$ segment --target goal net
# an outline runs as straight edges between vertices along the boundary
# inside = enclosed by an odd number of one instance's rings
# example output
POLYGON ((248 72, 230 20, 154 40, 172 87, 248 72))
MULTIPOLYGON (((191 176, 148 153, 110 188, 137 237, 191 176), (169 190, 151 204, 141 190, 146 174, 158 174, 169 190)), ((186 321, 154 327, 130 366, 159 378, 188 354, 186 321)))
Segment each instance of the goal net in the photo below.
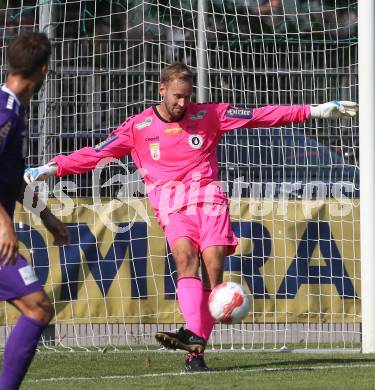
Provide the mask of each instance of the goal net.
MULTIPOLYGON (((229 102, 241 107, 257 107, 269 104, 315 104, 333 100, 358 100, 357 47, 357 0, 216 0, 82 1, 52 0, 4 1, 0 2, 1 82, 6 78, 6 45, 20 32, 36 30, 45 31, 53 41, 53 52, 47 79, 41 91, 32 100, 29 111, 30 140, 28 166, 44 164, 55 155, 98 144, 126 118, 159 101, 158 86, 161 69, 172 62, 183 61, 197 74, 193 98, 198 101, 229 102)), ((310 120, 304 124, 271 129, 242 129, 225 134, 219 147, 220 175, 230 197, 233 229, 239 241, 236 253, 225 260, 225 279, 241 283, 251 296, 251 310, 242 324, 216 326, 210 341, 211 348, 320 348, 357 348, 361 335, 359 217, 358 124, 355 120, 310 120)), ((46 199, 54 213, 65 222, 71 233, 71 244, 60 248, 53 245, 53 239, 38 219, 19 206, 16 213, 15 225, 22 253, 33 265, 56 309, 56 317, 43 336, 46 348, 148 348, 155 344, 153 335, 156 330, 177 329, 183 321, 176 298, 176 268, 168 246, 147 201, 141 176, 131 158, 119 161, 108 161, 92 173, 49 181, 39 187, 40 195, 46 199)), ((17 311, 3 302, 0 306, 0 344, 4 342, 17 318, 17 311)))

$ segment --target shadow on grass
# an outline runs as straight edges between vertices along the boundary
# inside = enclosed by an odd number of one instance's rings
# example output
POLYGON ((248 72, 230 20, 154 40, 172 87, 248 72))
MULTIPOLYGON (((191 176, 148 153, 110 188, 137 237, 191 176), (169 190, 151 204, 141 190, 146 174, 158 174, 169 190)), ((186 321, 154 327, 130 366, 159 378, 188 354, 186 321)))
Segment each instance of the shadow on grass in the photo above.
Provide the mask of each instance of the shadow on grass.
POLYGON ((302 370, 314 370, 314 366, 323 366, 327 365, 327 369, 331 366, 340 365, 348 365, 348 369, 350 365, 361 364, 373 364, 375 369, 375 355, 370 357, 358 358, 328 358, 306 359, 276 361, 251 364, 241 365, 229 365, 224 368, 216 368, 211 370, 216 372, 225 371, 251 369, 255 369, 255 370, 264 368, 265 370, 273 368, 277 370, 280 369, 291 370, 295 369, 302 370))

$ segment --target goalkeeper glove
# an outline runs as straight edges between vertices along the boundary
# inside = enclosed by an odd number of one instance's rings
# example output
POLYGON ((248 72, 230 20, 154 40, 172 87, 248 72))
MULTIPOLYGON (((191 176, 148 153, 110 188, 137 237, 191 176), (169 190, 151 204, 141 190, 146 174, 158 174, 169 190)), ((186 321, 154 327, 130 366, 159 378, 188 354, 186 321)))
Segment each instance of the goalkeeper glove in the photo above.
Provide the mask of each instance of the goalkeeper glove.
POLYGON ((350 118, 355 116, 358 110, 358 104, 354 102, 348 101, 339 101, 333 100, 333 101, 326 103, 318 105, 311 105, 310 108, 311 118, 316 119, 329 119, 350 118))
POLYGON ((57 172, 57 165, 55 162, 51 162, 42 166, 33 168, 27 168, 24 173, 24 179, 27 184, 30 184, 36 181, 43 181, 47 179, 47 178, 51 176, 55 176, 57 172))

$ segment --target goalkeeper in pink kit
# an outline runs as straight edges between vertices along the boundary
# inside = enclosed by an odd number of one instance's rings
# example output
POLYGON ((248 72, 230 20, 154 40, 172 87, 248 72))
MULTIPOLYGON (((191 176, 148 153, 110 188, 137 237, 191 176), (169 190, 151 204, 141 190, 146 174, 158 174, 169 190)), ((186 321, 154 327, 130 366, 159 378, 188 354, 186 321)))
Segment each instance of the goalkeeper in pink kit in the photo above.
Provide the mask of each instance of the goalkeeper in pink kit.
POLYGON ((204 359, 204 350, 213 328, 214 321, 209 312, 208 305, 209 294, 214 287, 222 282, 225 257, 235 251, 237 240, 231 228, 227 195, 221 190, 218 181, 218 164, 216 149, 223 133, 240 128, 275 127, 296 123, 302 123, 311 118, 332 119, 355 116, 357 109, 356 103, 335 101, 315 106, 306 105, 270 106, 255 109, 235 107, 229 104, 198 104, 190 101, 193 88, 193 75, 187 66, 181 63, 175 63, 165 68, 161 74, 160 93, 162 100, 160 104, 150 107, 138 115, 130 117, 108 136, 107 140, 93 147, 85 147, 69 155, 57 155, 47 165, 26 170, 25 179, 29 182, 41 180, 53 175, 61 176, 86 172, 95 168, 102 159, 110 157, 119 158, 130 155, 142 173, 146 184, 148 198, 164 231, 176 263, 178 273, 177 290, 178 302, 187 326, 176 332, 157 332, 155 338, 167 348, 187 350, 188 354, 185 366, 187 370, 198 371, 207 369, 204 359), (202 279, 198 276, 200 266, 202 279))

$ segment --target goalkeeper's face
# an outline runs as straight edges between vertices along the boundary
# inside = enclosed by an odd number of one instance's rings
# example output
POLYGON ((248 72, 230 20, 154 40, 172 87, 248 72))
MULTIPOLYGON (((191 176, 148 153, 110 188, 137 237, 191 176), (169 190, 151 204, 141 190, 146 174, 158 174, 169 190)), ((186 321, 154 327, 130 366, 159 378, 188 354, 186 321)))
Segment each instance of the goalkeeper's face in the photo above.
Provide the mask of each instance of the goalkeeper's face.
POLYGON ((167 83, 161 83, 160 88, 160 93, 163 99, 161 103, 164 113, 167 117, 167 120, 176 122, 182 119, 186 111, 191 99, 192 91, 192 82, 176 79, 172 80, 167 83))

